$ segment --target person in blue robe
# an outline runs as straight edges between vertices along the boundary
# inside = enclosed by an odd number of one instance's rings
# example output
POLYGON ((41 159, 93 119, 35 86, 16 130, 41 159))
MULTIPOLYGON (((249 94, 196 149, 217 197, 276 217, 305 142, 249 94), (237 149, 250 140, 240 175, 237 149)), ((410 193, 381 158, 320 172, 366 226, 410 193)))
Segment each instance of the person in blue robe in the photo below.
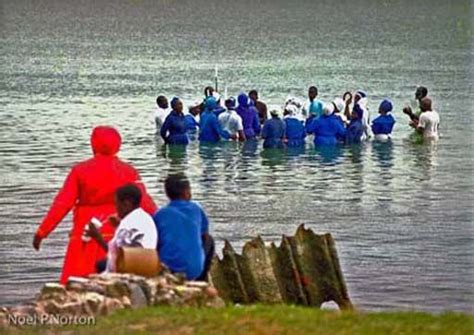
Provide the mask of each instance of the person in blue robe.
POLYGON ((285 134, 285 124, 283 120, 279 116, 279 111, 273 110, 269 113, 271 114, 271 118, 265 121, 261 135, 264 140, 263 145, 264 148, 284 148, 283 141, 285 134))
POLYGON ((285 131, 285 139, 287 147, 297 147, 304 146, 305 144, 306 131, 302 121, 295 116, 291 109, 286 109, 284 113, 285 131))
POLYGON ((320 118, 315 119, 309 124, 307 128, 307 132, 314 135, 314 144, 317 146, 335 146, 338 142, 338 138, 344 138, 346 134, 346 130, 341 124, 337 117, 333 115, 334 107, 332 104, 325 104, 323 110, 323 114, 320 118))
POLYGON ((372 131, 376 140, 382 141, 386 141, 390 139, 393 128, 396 121, 395 120, 391 113, 393 106, 391 101, 385 98, 381 103, 379 107, 379 116, 373 120, 372 125, 372 131))
POLYGON ((226 139, 230 139, 230 134, 226 131, 223 130, 219 122, 215 111, 217 107, 217 102, 215 98, 211 96, 206 99, 204 111, 201 113, 199 126, 200 130, 199 139, 202 142, 218 142, 221 138, 226 139))
POLYGON ((179 98, 174 97, 171 102, 171 106, 172 110, 165 120, 161 128, 160 133, 166 144, 171 144, 186 145, 190 142, 187 134, 185 122, 185 118, 183 112, 183 104, 179 98))
POLYGON ((200 102, 194 102, 189 108, 189 113, 185 115, 185 124, 186 130, 191 141, 192 140, 196 140, 198 136, 199 125, 198 118, 199 120, 200 108, 200 102))
POLYGON ((354 110, 351 115, 351 120, 347 128, 346 137, 346 143, 349 144, 357 144, 361 143, 363 135, 364 135, 364 129, 361 118, 360 113, 354 110))
POLYGON ((238 96, 238 101, 239 105, 236 109, 237 113, 242 118, 242 122, 246 139, 248 140, 256 138, 260 133, 261 129, 257 109, 253 105, 251 101, 245 93, 243 93, 238 96))

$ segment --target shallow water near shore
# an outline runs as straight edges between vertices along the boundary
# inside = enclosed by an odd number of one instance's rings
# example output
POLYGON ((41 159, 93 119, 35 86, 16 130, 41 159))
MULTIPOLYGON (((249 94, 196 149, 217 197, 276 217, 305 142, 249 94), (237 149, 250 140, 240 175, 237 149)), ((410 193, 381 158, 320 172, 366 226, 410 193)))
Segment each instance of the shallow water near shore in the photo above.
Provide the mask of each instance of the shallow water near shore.
POLYGON ((72 218, 68 216, 43 244, 41 253, 31 248, 32 235, 72 164, 90 156, 89 137, 93 125, 110 124, 119 128, 124 140, 120 156, 138 168, 149 190, 160 206, 167 202, 161 184, 169 171, 186 171, 192 182, 194 198, 201 202, 210 215, 212 232, 220 250, 226 238, 239 250, 245 241, 259 234, 267 241, 279 241, 282 234, 291 235, 302 222, 317 232, 333 233, 351 298, 358 307, 371 310, 416 309, 437 312, 445 310, 474 311, 473 158, 473 125, 472 9, 469 1, 457 1, 455 5, 442 1, 353 2, 267 1, 123 1, 108 5, 91 1, 4 1, 0 18, 0 223, 0 305, 11 304, 33 298, 43 283, 58 279, 72 218), (204 86, 213 85, 214 65, 219 64, 220 86, 228 86, 229 93, 235 95, 242 89, 258 88, 263 101, 279 107, 289 94, 304 97, 310 83, 319 86, 321 100, 329 100, 349 89, 363 89, 369 93, 369 106, 373 116, 381 99, 387 96, 393 100, 397 122, 392 143, 367 143, 361 146, 318 151, 309 142, 303 150, 273 151, 263 150, 260 143, 223 143, 209 147, 193 143, 185 150, 156 143, 151 115, 157 94, 180 95, 187 103, 201 97, 204 86), (400 110, 412 98, 417 83, 428 87, 442 121, 440 142, 436 145, 412 145, 407 120, 400 110))

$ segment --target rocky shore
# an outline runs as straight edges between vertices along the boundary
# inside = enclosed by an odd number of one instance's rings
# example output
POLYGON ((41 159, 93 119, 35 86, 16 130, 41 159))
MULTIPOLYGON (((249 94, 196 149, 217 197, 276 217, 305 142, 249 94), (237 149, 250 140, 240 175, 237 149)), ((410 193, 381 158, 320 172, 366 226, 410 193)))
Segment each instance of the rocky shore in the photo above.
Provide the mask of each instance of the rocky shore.
POLYGON ((28 325, 28 320, 52 320, 51 316, 59 316, 68 318, 87 317, 93 317, 107 315, 119 309, 129 308, 134 309, 143 307, 160 305, 169 306, 214 307, 225 307, 224 301, 219 297, 216 289, 205 282, 187 281, 180 277, 169 273, 162 273, 159 277, 147 278, 129 274, 107 273, 109 274, 92 275, 87 278, 71 278, 66 286, 55 283, 45 284, 40 293, 33 302, 23 305, 7 308, 1 308, 0 313, 0 327, 28 325))

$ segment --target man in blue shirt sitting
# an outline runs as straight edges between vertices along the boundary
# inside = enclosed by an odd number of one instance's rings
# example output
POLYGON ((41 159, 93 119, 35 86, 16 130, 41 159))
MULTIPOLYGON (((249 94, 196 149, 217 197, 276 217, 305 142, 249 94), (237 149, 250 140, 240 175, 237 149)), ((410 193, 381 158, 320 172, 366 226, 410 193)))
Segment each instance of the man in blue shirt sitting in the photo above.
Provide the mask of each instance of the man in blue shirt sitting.
POLYGON ((207 276, 214 253, 214 242, 208 231, 209 221, 203 209, 197 202, 191 201, 191 189, 189 179, 182 173, 170 175, 165 179, 165 191, 170 201, 168 205, 160 209, 153 217, 158 233, 158 242, 157 249, 161 262, 165 264, 172 272, 186 274, 187 280, 207 280, 207 276))

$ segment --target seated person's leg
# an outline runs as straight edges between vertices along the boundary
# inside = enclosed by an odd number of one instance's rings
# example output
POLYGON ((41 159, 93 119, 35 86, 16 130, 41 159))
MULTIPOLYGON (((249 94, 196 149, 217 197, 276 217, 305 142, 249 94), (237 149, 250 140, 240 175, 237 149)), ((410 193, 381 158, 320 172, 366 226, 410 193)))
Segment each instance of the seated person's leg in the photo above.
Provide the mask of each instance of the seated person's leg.
POLYGON ((96 262, 96 269, 97 273, 101 273, 105 271, 106 269, 107 263, 107 259, 105 258, 96 262))
POLYGON ((208 273, 210 269, 213 257, 214 257, 215 253, 215 244, 213 239, 211 235, 207 234, 202 240, 203 242, 204 253, 205 257, 203 273, 195 280, 202 281, 208 281, 208 273))

